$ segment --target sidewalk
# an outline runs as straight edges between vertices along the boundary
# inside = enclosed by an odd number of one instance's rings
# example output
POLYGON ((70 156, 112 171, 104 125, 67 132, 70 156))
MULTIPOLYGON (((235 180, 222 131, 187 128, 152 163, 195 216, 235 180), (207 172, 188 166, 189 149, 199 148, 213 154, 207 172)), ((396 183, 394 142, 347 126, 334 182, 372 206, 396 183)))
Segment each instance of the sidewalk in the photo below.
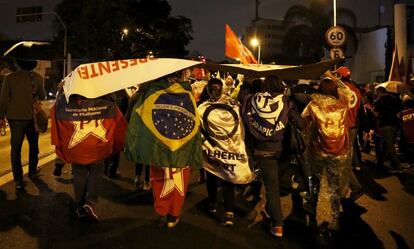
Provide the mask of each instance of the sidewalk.
MULTIPOLYGON (((135 192, 133 184, 134 165, 122 158, 120 167, 121 177, 114 180, 103 177, 100 186, 100 201, 96 209, 102 221, 97 224, 80 223, 74 216, 73 191, 71 181, 70 166, 66 165, 61 178, 52 177, 53 161, 42 166, 42 176, 32 181, 28 180, 27 193, 16 193, 13 182, 0 186, 0 248, 15 249, 21 248, 28 249, 93 249, 120 248, 124 249, 149 248, 216 248, 236 249, 253 248, 373 248, 405 248, 414 247, 413 226, 414 214, 412 210, 414 203, 413 185, 407 184, 406 179, 412 179, 413 175, 396 177, 368 165, 360 176, 367 194, 359 199, 356 204, 347 205, 341 215, 341 229, 334 241, 320 236, 306 227, 306 219, 301 212, 291 213, 291 197, 285 191, 281 201, 285 219, 285 236, 281 240, 268 235, 264 224, 260 223, 252 228, 246 228, 250 222, 245 218, 250 206, 238 195, 235 226, 231 228, 221 227, 221 218, 223 214, 223 202, 219 204, 217 216, 213 217, 207 214, 204 207, 206 195, 205 185, 195 183, 198 173, 193 171, 192 182, 179 223, 173 230, 160 226, 159 219, 153 210, 151 192, 135 192)), ((289 184, 288 177, 282 181, 285 187, 289 184)))

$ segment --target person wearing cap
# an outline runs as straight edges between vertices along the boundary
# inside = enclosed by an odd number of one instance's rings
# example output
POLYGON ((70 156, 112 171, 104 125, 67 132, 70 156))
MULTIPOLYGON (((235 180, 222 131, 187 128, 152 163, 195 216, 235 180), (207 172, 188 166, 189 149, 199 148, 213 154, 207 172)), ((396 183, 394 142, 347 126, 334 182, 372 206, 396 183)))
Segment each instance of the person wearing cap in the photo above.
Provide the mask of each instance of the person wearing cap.
POLYGON ((311 100, 302 113, 302 117, 312 125, 312 130, 310 134, 310 140, 309 151, 312 156, 310 159, 316 173, 320 176, 325 169, 327 173, 329 189, 328 193, 320 193, 320 196, 326 196, 330 199, 332 214, 332 218, 330 223, 328 229, 335 231, 339 230, 340 203, 341 195, 340 182, 342 181, 340 172, 345 168, 346 159, 350 149, 350 143, 348 131, 348 126, 345 120, 346 115, 351 103, 351 98, 352 94, 347 86, 339 80, 329 77, 325 77, 321 82, 319 86, 319 93, 313 94, 311 100))
POLYGON ((33 106, 33 102, 36 98, 43 101, 46 97, 43 78, 38 74, 32 71, 37 67, 37 61, 32 61, 16 60, 19 70, 6 76, 3 82, 0 97, 0 127, 4 125, 6 117, 9 123, 11 134, 11 160, 13 175, 16 186, 16 188, 21 190, 25 188, 25 183, 23 180, 23 174, 21 158, 21 152, 23 141, 26 136, 29 144, 29 177, 33 177, 38 175, 39 171, 37 167, 39 149, 38 145, 39 133, 35 130, 33 106))
POLYGON ((354 201, 359 198, 363 194, 362 187, 355 175, 352 169, 354 166, 356 170, 360 170, 361 161, 358 157, 359 147, 354 145, 358 144, 356 140, 360 123, 362 119, 362 115, 363 111, 361 103, 362 103, 362 95, 359 89, 351 79, 351 72, 348 67, 342 66, 335 71, 340 80, 350 89, 352 94, 351 99, 350 107, 346 116, 346 120, 344 121, 348 123, 349 131, 350 147, 350 155, 348 158, 346 173, 344 177, 348 178, 347 180, 351 189, 350 200, 354 201))

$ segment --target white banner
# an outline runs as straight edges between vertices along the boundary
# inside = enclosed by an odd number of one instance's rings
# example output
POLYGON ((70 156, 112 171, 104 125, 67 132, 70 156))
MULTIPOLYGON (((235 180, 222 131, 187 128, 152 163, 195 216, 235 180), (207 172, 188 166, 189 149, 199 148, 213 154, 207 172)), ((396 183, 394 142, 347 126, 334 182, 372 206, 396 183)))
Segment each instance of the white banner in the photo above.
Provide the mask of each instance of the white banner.
POLYGON ((201 62, 181 59, 163 58, 145 58, 141 59, 130 59, 111 61, 107 61, 85 64, 80 65, 71 72, 64 80, 64 90, 67 100, 71 94, 78 94, 88 98, 96 98, 116 91, 147 82, 151 81, 170 74, 203 63, 201 62))
POLYGON ((201 119, 203 130, 203 151, 204 161, 203 165, 205 169, 222 179, 237 184, 245 184, 250 182, 255 178, 249 167, 249 160, 246 150, 244 141, 245 137, 244 130, 239 112, 239 106, 234 102, 230 100, 228 96, 223 96, 221 100, 215 103, 208 101, 205 102, 198 107, 201 119))

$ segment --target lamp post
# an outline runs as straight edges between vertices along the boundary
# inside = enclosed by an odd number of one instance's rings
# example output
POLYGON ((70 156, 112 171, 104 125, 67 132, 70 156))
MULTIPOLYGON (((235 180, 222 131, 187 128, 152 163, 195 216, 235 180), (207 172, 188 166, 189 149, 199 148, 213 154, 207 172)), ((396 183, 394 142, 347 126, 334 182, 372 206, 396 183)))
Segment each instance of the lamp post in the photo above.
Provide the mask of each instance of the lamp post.
POLYGON ((15 16, 17 17, 32 16, 49 14, 50 15, 54 15, 58 20, 64 29, 64 36, 63 53, 64 58, 63 61, 63 79, 66 75, 66 65, 67 47, 67 30, 66 26, 63 22, 61 18, 56 12, 52 11, 47 11, 49 12, 41 12, 29 14, 19 14, 15 16))
POLYGON ((261 48, 260 42, 256 37, 254 38, 250 41, 250 42, 253 47, 258 47, 258 64, 262 63, 260 62, 261 48))

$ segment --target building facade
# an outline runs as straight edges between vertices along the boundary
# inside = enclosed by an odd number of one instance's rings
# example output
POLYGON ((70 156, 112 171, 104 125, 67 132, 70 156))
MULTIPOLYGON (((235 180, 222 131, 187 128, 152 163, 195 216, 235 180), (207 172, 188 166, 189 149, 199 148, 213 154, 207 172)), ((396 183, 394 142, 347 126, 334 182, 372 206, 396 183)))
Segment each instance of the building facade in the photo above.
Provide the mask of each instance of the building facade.
POLYGON ((56 19, 55 15, 51 12, 60 1, 58 0, 15 0, 11 1, 7 0, 0 0, 0 35, 3 40, 28 40, 51 41, 56 34, 53 26, 56 19), (44 13, 42 14, 34 14, 36 13, 44 13))
POLYGON ((253 22, 250 26, 246 27, 245 32, 243 36, 243 43, 247 45, 252 52, 258 57, 258 47, 254 47, 251 43, 251 39, 255 38, 259 41, 260 45, 260 55, 262 63, 268 63, 275 62, 276 58, 282 54, 282 47, 283 39, 285 34, 293 24, 285 24, 283 20, 272 19, 266 18, 259 18, 253 22))

